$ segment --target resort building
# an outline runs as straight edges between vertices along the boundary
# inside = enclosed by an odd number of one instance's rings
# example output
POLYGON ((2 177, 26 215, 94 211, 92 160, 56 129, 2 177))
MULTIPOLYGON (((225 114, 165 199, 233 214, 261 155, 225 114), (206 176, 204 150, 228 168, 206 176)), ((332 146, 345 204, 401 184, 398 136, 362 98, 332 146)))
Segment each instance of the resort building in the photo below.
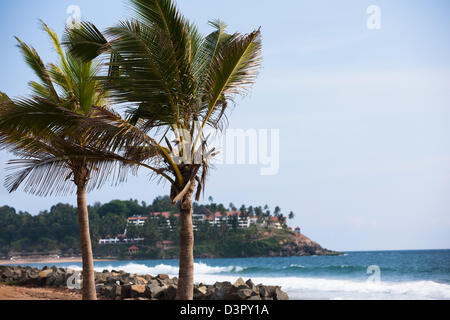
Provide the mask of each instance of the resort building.
POLYGON ((174 247, 174 243, 173 241, 165 240, 163 241, 157 241, 156 243, 156 247, 159 248, 163 248, 161 249, 166 250, 174 247))
MULTIPOLYGON (((230 228, 236 225, 238 229, 246 229, 253 225, 257 225, 261 227, 268 227, 282 230, 286 223, 286 218, 274 217, 261 217, 259 218, 253 215, 244 214, 239 211, 229 211, 224 213, 218 212, 206 214, 200 213, 193 214, 193 230, 197 232, 199 223, 209 223, 210 226, 226 226, 230 228)), ((127 218, 127 225, 133 225, 143 227, 148 219, 162 219, 167 225, 172 232, 174 228, 171 217, 179 218, 181 214, 169 212, 154 212, 147 216, 135 216, 127 218)), ((135 238, 131 239, 127 238, 127 228, 125 228, 124 234, 120 234, 114 237, 108 236, 104 239, 99 239, 99 244, 122 244, 139 243, 144 241, 144 238, 135 238)), ((163 248, 171 247, 172 243, 163 241, 157 245, 163 248)), ((296 227, 295 232, 300 235, 300 228, 296 227)))
POLYGON ((99 240, 99 244, 117 244, 121 242, 121 240, 117 237, 113 238, 111 238, 101 239, 99 240))
POLYGON ((177 213, 175 213, 175 214, 171 212, 154 212, 150 214, 150 218, 153 219, 157 219, 162 218, 166 220, 166 222, 170 229, 173 229, 170 219, 171 216, 175 217, 179 217, 181 215, 177 213))
POLYGON ((138 253, 139 249, 137 246, 131 246, 128 251, 129 251, 129 254, 134 254, 138 253))
POLYGON ((271 217, 269 220, 269 227, 276 229, 280 229, 281 231, 282 227, 282 224, 280 222, 278 217, 271 217))
POLYGON ((129 224, 134 224, 136 226, 144 226, 145 222, 146 222, 148 218, 149 217, 139 216, 128 217, 127 222, 129 224))
POLYGON ((215 226, 226 225, 229 227, 233 226, 235 220, 239 229, 243 229, 248 228, 252 225, 257 223, 257 218, 254 216, 249 216, 245 215, 238 211, 229 211, 225 213, 217 212, 213 214, 205 215, 207 214, 194 214, 193 217, 194 230, 196 230, 196 225, 199 221, 208 222, 211 226, 215 226))

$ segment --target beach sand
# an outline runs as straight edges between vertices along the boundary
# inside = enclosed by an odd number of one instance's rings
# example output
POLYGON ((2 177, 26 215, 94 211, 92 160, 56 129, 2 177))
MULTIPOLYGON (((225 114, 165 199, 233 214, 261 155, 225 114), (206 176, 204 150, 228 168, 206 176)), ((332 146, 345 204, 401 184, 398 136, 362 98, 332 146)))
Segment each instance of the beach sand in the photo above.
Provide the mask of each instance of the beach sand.
MULTIPOLYGON (((44 264, 65 263, 81 263, 82 261, 81 257, 77 257, 65 258, 63 257, 58 259, 56 258, 50 258, 46 259, 46 258, 27 259, 5 260, 0 260, 0 265, 20 265, 37 264, 46 263, 44 264)), ((95 262, 104 261, 111 261, 113 260, 103 259, 94 259, 95 262)))
POLYGON ((67 289, 41 288, 20 287, 16 286, 9 286, 0 284, 0 300, 82 300, 82 297, 80 293, 74 292, 67 289))

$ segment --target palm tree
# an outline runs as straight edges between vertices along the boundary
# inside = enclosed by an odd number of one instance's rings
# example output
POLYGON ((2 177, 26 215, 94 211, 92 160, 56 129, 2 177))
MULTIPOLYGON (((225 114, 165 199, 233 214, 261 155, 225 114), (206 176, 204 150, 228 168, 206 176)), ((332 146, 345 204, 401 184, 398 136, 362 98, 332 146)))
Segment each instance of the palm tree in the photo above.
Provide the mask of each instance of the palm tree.
POLYGON ((177 299, 189 300, 193 299, 193 249, 192 198, 199 199, 205 183, 211 159, 218 153, 213 149, 208 149, 209 136, 205 136, 204 127, 223 129, 226 120, 225 113, 233 97, 244 93, 256 78, 261 61, 261 44, 260 29, 244 35, 238 33, 230 34, 226 32, 226 25, 220 21, 209 22, 215 31, 205 37, 201 35, 196 27, 182 16, 173 2, 169 0, 130 0, 136 14, 136 19, 123 21, 101 33, 93 24, 86 22, 68 32, 66 41, 71 53, 86 60, 91 60, 102 54, 107 54, 109 58, 109 74, 101 80, 111 93, 114 103, 127 103, 127 119, 120 118, 85 128, 102 149, 120 153, 125 158, 143 165, 171 184, 170 196, 174 204, 180 202, 180 263, 177 299), (170 133, 176 137, 172 142, 168 139, 170 133))
POLYGON ((9 169, 14 171, 6 177, 5 186, 11 193, 23 185, 25 191, 38 196, 46 196, 54 194, 64 195, 73 192, 76 188, 80 239, 83 270, 83 300, 96 300, 94 268, 89 227, 88 211, 86 201, 86 192, 101 186, 115 165, 112 154, 107 160, 104 152, 92 145, 88 145, 82 133, 68 135, 62 129, 67 127, 66 119, 76 118, 78 122, 87 118, 109 113, 104 100, 105 92, 96 77, 101 66, 90 62, 84 62, 69 54, 65 55, 55 32, 42 21, 42 27, 50 36, 59 59, 59 63, 45 65, 35 49, 17 38, 19 48, 25 60, 40 80, 39 82, 29 82, 33 93, 27 98, 12 100, 2 93, 0 116, 0 147, 14 153, 19 159, 9 161, 9 169))

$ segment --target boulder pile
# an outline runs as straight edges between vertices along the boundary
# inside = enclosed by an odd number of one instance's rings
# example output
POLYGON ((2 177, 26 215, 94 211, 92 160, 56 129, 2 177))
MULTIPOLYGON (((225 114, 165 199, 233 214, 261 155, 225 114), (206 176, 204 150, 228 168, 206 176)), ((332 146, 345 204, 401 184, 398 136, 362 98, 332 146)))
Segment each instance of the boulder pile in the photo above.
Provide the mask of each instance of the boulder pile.
MULTIPOLYGON (((129 299, 144 300, 174 300, 177 292, 178 279, 162 274, 156 276, 131 274, 123 271, 106 270, 95 273, 97 293, 100 299, 115 300, 125 300, 129 299)), ((230 282, 217 282, 213 285, 199 284, 194 285, 194 300, 288 300, 288 295, 278 286, 255 285, 251 279, 245 281, 240 277, 234 284, 230 282)), ((0 266, 0 283, 25 286, 72 288, 69 284, 74 284, 76 270, 54 267, 39 269, 30 267, 8 266, 0 266)))

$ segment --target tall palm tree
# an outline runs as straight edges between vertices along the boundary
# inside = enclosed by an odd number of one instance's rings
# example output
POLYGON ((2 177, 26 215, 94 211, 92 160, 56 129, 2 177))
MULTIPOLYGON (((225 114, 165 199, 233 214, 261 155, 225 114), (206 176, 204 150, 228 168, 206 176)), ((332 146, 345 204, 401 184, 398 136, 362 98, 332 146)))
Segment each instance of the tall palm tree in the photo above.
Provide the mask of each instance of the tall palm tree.
POLYGON ((14 171, 6 177, 5 185, 11 193, 23 185, 25 191, 35 195, 44 196, 55 194, 63 195, 73 192, 76 188, 79 228, 83 269, 83 300, 96 300, 96 294, 93 258, 89 228, 89 221, 86 200, 86 192, 101 186, 115 165, 113 158, 93 145, 88 144, 85 136, 80 132, 70 135, 61 130, 69 128, 66 119, 76 119, 80 122, 87 118, 109 114, 104 98, 105 92, 96 77, 100 69, 100 65, 90 62, 85 62, 69 54, 65 55, 55 32, 42 21, 42 27, 48 34, 58 55, 59 63, 45 65, 35 49, 17 38, 19 48, 25 60, 40 80, 39 82, 30 82, 32 93, 30 97, 11 101, 5 94, 0 94, 0 147, 14 153, 19 159, 9 161, 9 169, 14 171))
POLYGON ((215 31, 203 38, 195 26, 183 17, 171 0, 130 0, 136 14, 136 19, 121 22, 102 33, 91 23, 83 22, 81 26, 68 32, 66 41, 71 53, 88 61, 106 53, 109 58, 109 74, 101 80, 111 93, 111 97, 116 104, 127 103, 127 119, 121 117, 86 127, 86 132, 102 149, 121 153, 125 158, 146 166, 171 184, 171 200, 180 204, 180 263, 177 299, 188 300, 193 299, 193 250, 192 199, 194 195, 198 201, 204 187, 210 161, 218 152, 208 148, 209 137, 203 132, 206 126, 222 130, 228 105, 234 96, 244 93, 255 80, 261 61, 261 39, 259 30, 243 35, 238 33, 230 34, 226 32, 226 25, 220 21, 209 22, 215 31), (167 139, 171 134, 176 137, 174 141, 167 139))

